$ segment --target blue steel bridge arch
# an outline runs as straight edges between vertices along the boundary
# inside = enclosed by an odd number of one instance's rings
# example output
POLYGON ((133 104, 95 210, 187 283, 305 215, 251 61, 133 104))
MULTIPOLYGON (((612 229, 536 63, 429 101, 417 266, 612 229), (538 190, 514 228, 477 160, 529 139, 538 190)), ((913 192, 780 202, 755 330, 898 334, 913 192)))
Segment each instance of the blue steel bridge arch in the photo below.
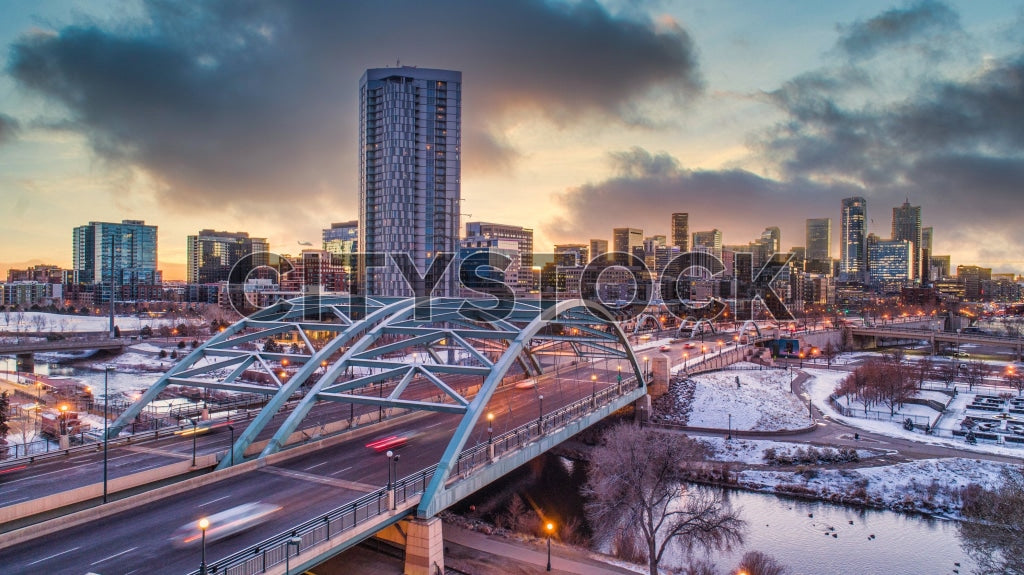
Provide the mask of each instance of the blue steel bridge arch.
POLYGON ((503 310, 475 312, 489 302, 450 298, 316 297, 288 299, 238 321, 185 356, 158 380, 109 427, 108 437, 114 437, 171 384, 267 396, 267 403, 231 446, 232 456, 222 458, 217 469, 244 461, 244 453, 270 421, 300 389, 306 391, 257 457, 261 458, 281 450, 318 401, 327 401, 463 415, 421 502, 419 515, 431 516, 438 511, 435 502, 471 432, 503 378, 516 368, 527 376, 539 375, 546 369, 538 357, 552 355, 627 360, 640 384, 646 385, 639 362, 619 325, 602 305, 580 299, 557 302, 519 301, 503 310), (459 375, 479 376, 482 382, 475 394, 461 393, 445 379, 459 375), (296 343, 279 351, 266 351, 255 344, 287 335, 296 343), (402 395, 415 387, 421 390, 426 386, 437 399, 411 399, 402 395), (286 361, 298 367, 288 376, 278 366, 286 361), (389 381, 391 391, 381 398, 371 392, 383 387, 389 381), (263 375, 260 382, 243 380, 254 371, 263 375))

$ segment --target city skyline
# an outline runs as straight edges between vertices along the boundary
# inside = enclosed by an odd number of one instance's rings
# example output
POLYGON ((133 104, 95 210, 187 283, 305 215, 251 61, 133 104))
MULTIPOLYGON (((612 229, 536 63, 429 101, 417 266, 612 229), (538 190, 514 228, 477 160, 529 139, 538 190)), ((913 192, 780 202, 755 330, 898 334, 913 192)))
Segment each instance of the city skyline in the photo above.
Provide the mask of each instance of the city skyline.
POLYGON ((158 261, 166 279, 185 279, 186 236, 202 228, 248 231, 283 252, 296 252, 333 222, 355 219, 358 213, 358 80, 363 70, 388 63, 460 70, 465 74, 462 198, 463 221, 501 222, 535 229, 538 247, 610 238, 613 227, 641 228, 647 234, 670 234, 669 213, 689 213, 689 230, 720 229, 727 243, 750 242, 768 225, 782 228, 782 250, 803 244, 805 218, 829 218, 838 224, 840 199, 859 195, 872 205, 865 231, 888 237, 891 222, 883 215, 906 201, 922 208, 922 224, 935 229, 933 254, 951 254, 954 262, 1020 273, 1024 236, 1014 223, 1016 185, 1024 166, 1016 151, 1024 118, 1024 91, 1019 84, 1024 8, 995 2, 871 2, 850 6, 819 6, 809 1, 741 9, 735 4, 548 4, 534 1, 486 8, 459 2, 407 10, 386 42, 367 42, 378 22, 388 22, 389 6, 207 5, 173 13, 163 5, 116 1, 87 4, 13 5, 0 29, 0 42, 8 48, 0 81, 0 189, 9 206, 0 253, 0 270, 37 262, 71 267, 71 229, 88 221, 144 220, 161 228, 158 261), (531 21, 529 51, 509 51, 524 40, 511 22, 531 21), (447 42, 424 45, 440 29, 447 42))

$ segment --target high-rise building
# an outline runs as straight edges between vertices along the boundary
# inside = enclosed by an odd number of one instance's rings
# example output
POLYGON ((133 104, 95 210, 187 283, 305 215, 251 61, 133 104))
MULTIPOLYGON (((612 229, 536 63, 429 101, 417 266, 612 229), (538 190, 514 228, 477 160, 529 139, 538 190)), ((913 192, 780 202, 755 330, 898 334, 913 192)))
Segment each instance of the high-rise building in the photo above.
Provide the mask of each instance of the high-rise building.
POLYGON ((812 218, 806 220, 806 240, 805 247, 807 260, 813 260, 823 261, 831 259, 831 218, 812 218))
MULTIPOLYGON (((609 244, 607 240, 601 239, 590 239, 590 257, 596 260, 598 258, 608 253, 609 244)), ((603 258, 601 262, 605 261, 603 258)))
POLYGON ((555 263, 559 266, 568 267, 585 266, 589 261, 589 252, 587 244, 560 244, 554 246, 555 263))
POLYGON ((710 253, 716 257, 721 258, 722 254, 722 232, 716 228, 709 231, 700 231, 692 233, 692 244, 691 251, 702 251, 710 253))
POLYGON ((94 222, 73 229, 73 266, 78 284, 93 284, 98 286, 99 301, 105 302, 110 301, 110 288, 112 281, 117 294, 117 300, 138 300, 147 291, 144 286, 152 286, 162 283, 161 272, 157 270, 157 226, 145 225, 144 220, 124 220, 120 223, 94 222))
POLYGON ((939 280, 947 278, 951 275, 951 256, 947 255, 932 255, 930 263, 932 271, 933 280, 939 280))
POLYGON ((934 280, 931 271, 931 258, 933 251, 933 227, 922 227, 921 257, 920 276, 922 283, 926 283, 934 280))
POLYGON ((979 266, 967 265, 959 265, 956 269, 957 281, 964 286, 964 298, 973 301, 981 300, 985 294, 982 288, 983 283, 992 279, 992 272, 991 268, 983 268, 979 266))
POLYGON ((866 200, 860 196, 842 199, 841 210, 840 267, 841 279, 849 281, 865 281, 868 262, 867 245, 867 213, 866 200))
POLYGON ((913 244, 913 253, 914 261, 919 263, 915 267, 912 279, 921 279, 920 269, 922 241, 921 206, 910 206, 908 199, 902 206, 893 208, 892 225, 892 232, 891 236, 893 240, 907 240, 913 244))
POLYGON ((203 229, 196 235, 187 235, 186 257, 187 261, 186 278, 188 284, 210 284, 230 280, 232 269, 237 265, 242 266, 236 271, 235 279, 243 281, 251 270, 260 265, 266 265, 269 248, 266 238, 251 238, 247 232, 237 232, 215 231, 211 229, 203 229))
MULTIPOLYGON (((617 252, 615 263, 618 265, 630 265, 630 258, 624 254, 635 254, 635 249, 639 248, 641 252, 643 251, 643 230, 634 228, 613 228, 613 251, 617 252)), ((643 262, 643 254, 641 253, 639 257, 643 262)))
POLYGON ((331 223, 331 227, 322 230, 322 249, 334 256, 334 261, 341 265, 345 275, 346 287, 351 291, 356 285, 359 274, 356 256, 358 252, 358 220, 344 222, 331 223))
POLYGON ((363 255, 358 263, 362 293, 381 296, 436 295, 456 295, 458 282, 457 274, 440 265, 430 268, 434 258, 440 254, 454 258, 458 253, 461 188, 461 72, 409 67, 367 69, 360 81, 360 111, 359 156, 360 182, 358 242, 362 254, 407 254, 423 279, 413 277, 406 280, 396 265, 376 257, 369 263, 363 255), (369 269, 367 263, 383 266, 369 269))
POLYGON ((536 281, 533 277, 532 267, 534 263, 534 233, 532 229, 514 225, 485 222, 467 222, 466 227, 466 238, 512 240, 518 245, 519 263, 521 267, 518 271, 516 283, 508 285, 527 289, 533 288, 536 281))
POLYGON ((671 216, 671 244, 679 247, 680 252, 685 252, 689 250, 689 236, 688 213, 673 213, 671 216))
POLYGON ((871 283, 886 292, 895 292, 912 281, 915 265, 913 258, 913 243, 907 240, 882 240, 873 238, 869 245, 869 264, 871 283))

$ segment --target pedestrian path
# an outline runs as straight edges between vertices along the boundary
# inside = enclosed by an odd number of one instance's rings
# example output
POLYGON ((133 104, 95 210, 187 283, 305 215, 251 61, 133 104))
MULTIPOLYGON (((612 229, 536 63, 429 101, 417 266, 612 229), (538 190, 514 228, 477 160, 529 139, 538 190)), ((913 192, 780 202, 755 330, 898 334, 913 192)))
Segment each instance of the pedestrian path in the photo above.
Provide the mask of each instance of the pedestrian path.
MULTIPOLYGON (((518 562, 545 568, 547 563, 547 550, 538 550, 528 543, 502 539, 473 531, 447 523, 444 526, 444 539, 449 542, 497 556, 505 557, 518 562)), ((586 575, 613 575, 634 574, 640 572, 626 569, 590 558, 583 551, 553 543, 551 564, 553 572, 586 575)))

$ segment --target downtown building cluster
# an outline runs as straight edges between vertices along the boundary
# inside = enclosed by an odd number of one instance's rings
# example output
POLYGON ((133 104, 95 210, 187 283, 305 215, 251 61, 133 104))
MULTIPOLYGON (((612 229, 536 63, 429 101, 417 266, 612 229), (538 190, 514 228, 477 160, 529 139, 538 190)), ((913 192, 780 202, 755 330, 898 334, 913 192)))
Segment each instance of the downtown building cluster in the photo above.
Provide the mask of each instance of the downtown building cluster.
POLYGON ((5 306, 43 306, 91 308, 117 303, 167 302, 216 304, 241 310, 245 302, 260 306, 297 295, 346 293, 385 296, 475 296, 492 293, 499 284, 519 296, 598 297, 605 301, 740 300, 742 287, 769 269, 772 287, 790 310, 835 308, 873 297, 898 294, 919 302, 949 299, 980 301, 1019 301, 1022 288, 1015 277, 975 266, 950 267, 950 256, 933 254, 933 227, 922 227, 921 207, 906 203, 893 209, 890 238, 870 233, 867 200, 858 196, 840 200, 838 258, 833 257, 833 220, 829 216, 807 219, 804 245, 783 249, 780 227, 769 226, 747 243, 728 243, 719 229, 692 230, 689 212, 671 213, 666 234, 647 235, 638 227, 613 228, 611 236, 555 245, 550 251, 535 246, 533 230, 513 223, 469 222, 461 228, 462 76, 458 71, 405 67, 368 69, 359 81, 359 219, 333 223, 323 230, 321 247, 305 249, 294 255, 276 253, 265 238, 205 228, 186 238, 186 282, 164 282, 157 261, 157 227, 138 220, 91 222, 73 229, 71 270, 45 265, 9 270, 6 283, 0 284, 0 301, 5 306), (669 299, 656 278, 683 260, 687 269, 674 271, 683 278, 669 299), (596 293, 583 293, 583 285, 596 285, 596 293), (653 280, 638 286, 637 273, 653 280))

